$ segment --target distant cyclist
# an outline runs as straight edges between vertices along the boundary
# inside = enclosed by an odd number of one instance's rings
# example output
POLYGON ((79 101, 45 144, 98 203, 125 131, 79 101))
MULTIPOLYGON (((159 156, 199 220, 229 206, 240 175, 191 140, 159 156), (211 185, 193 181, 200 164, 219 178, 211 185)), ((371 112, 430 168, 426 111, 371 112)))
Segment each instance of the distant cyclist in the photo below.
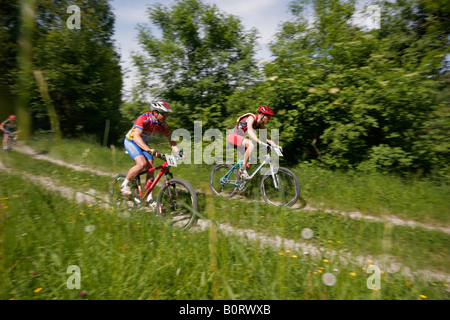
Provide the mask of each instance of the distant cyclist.
MULTIPOLYGON (((150 148, 148 144, 152 137, 158 133, 162 134, 166 136, 173 151, 179 153, 180 157, 185 157, 174 141, 171 140, 171 135, 169 127, 166 121, 167 115, 173 111, 165 101, 160 101, 151 104, 150 111, 142 114, 138 117, 133 126, 126 135, 124 142, 124 145, 131 159, 135 161, 135 165, 129 170, 127 175, 121 186, 121 193, 128 196, 131 195, 131 190, 128 183, 139 173, 145 169, 153 168, 153 156, 158 157, 159 153, 155 150, 150 148)), ((149 172, 147 175, 147 179, 154 178, 153 172, 149 172)))
MULTIPOLYGON (((266 145, 266 143, 261 141, 257 136, 255 131, 258 129, 264 129, 264 125, 268 123, 271 117, 275 115, 270 107, 262 105, 257 109, 257 114, 249 113, 243 114, 237 119, 237 123, 228 137, 228 142, 239 149, 244 147, 245 149, 242 167, 240 174, 244 179, 248 180, 250 177, 247 171, 251 166, 251 165, 248 161, 254 149, 254 145, 252 140, 260 144, 266 145), (248 135, 250 139, 245 138, 248 135)), ((266 142, 274 147, 278 146, 268 137, 266 142)))
POLYGON ((3 132, 3 150, 6 151, 8 150, 8 138, 10 134, 15 134, 17 130, 17 126, 16 117, 15 115, 10 115, 7 119, 0 124, 0 128, 3 132))

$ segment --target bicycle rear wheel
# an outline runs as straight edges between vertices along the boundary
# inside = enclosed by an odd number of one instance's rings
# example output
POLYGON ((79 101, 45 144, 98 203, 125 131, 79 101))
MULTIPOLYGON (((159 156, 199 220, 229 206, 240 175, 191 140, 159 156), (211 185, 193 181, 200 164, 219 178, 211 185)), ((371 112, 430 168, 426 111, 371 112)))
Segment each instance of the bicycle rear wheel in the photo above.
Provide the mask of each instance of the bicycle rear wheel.
POLYGON ((195 224, 198 218, 197 211, 198 213, 198 200, 197 195, 190 183, 183 179, 177 178, 173 178, 166 182, 159 192, 157 199, 157 213, 167 225, 186 229, 195 224))
POLYGON ((286 206, 290 207, 298 200, 300 193, 300 184, 295 174, 290 170, 286 168, 279 167, 277 172, 273 177, 270 173, 264 176, 262 179, 260 188, 263 199, 268 203, 277 206, 286 206))
POLYGON ((131 211, 137 208, 138 204, 139 194, 136 180, 134 178, 130 183, 130 188, 132 192, 131 196, 126 196, 121 193, 120 187, 127 174, 125 173, 119 173, 114 179, 110 186, 109 192, 110 204, 116 211, 120 212, 131 211))
POLYGON ((215 195, 227 197, 232 197, 238 191, 238 187, 236 185, 240 179, 240 177, 237 169, 232 169, 233 166, 231 164, 223 163, 217 165, 213 167, 210 174, 209 181, 210 188, 215 195))
POLYGON ((11 132, 8 136, 7 143, 7 149, 5 150, 10 151, 11 151, 13 147, 14 143, 14 136, 11 132))

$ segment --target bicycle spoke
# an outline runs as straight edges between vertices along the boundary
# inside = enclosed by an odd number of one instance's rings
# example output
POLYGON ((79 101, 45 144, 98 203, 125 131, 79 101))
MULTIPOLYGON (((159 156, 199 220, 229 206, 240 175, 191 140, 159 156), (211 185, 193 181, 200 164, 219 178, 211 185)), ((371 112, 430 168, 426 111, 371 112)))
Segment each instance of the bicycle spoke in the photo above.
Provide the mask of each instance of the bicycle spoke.
POLYGON ((157 213, 163 220, 165 224, 181 228, 186 228, 192 224, 196 217, 195 213, 198 209, 197 197, 191 186, 185 185, 178 180, 182 179, 172 179, 170 183, 162 188, 158 196, 158 200, 157 213))
POLYGON ((237 184, 239 180, 238 173, 237 175, 237 170, 231 170, 232 166, 228 164, 220 164, 215 166, 211 172, 210 177, 210 187, 214 194, 227 197, 231 197, 233 195, 237 192, 237 184))
POLYGON ((119 214, 123 214, 129 212, 137 208, 137 203, 134 198, 138 195, 135 185, 130 183, 130 185, 132 192, 132 196, 126 196, 121 193, 120 188, 123 181, 124 177, 123 175, 118 175, 115 179, 110 188, 110 203, 114 210, 119 214))
POLYGON ((298 199, 299 193, 299 184, 297 179, 293 173, 288 170, 284 168, 280 168, 277 173, 273 176, 269 174, 263 178, 261 186, 262 195, 265 201, 271 204, 278 206, 291 206, 298 199))

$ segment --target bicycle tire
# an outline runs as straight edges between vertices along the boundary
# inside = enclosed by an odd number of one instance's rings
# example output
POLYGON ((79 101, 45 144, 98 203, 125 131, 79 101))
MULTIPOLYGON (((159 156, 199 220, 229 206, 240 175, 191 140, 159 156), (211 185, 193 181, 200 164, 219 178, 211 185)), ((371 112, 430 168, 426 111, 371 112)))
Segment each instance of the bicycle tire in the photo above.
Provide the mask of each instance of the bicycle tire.
MULTIPOLYGON (((238 191, 238 187, 231 184, 229 184, 229 189, 225 190, 225 184, 221 184, 220 180, 233 166, 227 163, 221 163, 223 164, 218 164, 212 168, 209 178, 209 185, 211 190, 214 194, 218 196, 231 197, 235 195, 238 191)), ((229 182, 236 183, 241 179, 239 173, 237 169, 233 169, 233 172, 230 174, 235 176, 229 180, 231 181, 229 182)))
POLYGON ((198 219, 198 198, 194 189, 188 181, 180 178, 172 178, 165 183, 160 190, 157 197, 157 206, 156 208, 157 214, 164 222, 167 225, 178 227, 182 229, 187 229, 194 225, 198 219))
POLYGON ((130 180, 130 188, 132 191, 132 195, 126 196, 121 193, 120 188, 122 181, 128 175, 125 173, 119 173, 114 179, 110 186, 109 192, 109 196, 110 204, 116 211, 131 211, 137 208, 138 204, 134 198, 139 197, 136 179, 130 180))
POLYGON ((290 207, 299 199, 300 193, 300 184, 298 179, 294 173, 290 170, 283 167, 279 167, 277 173, 274 175, 280 180, 281 177, 286 181, 278 181, 282 188, 278 190, 274 190, 272 175, 268 174, 263 177, 261 181, 260 189, 262 197, 266 202, 272 205, 277 206, 285 206, 290 207), (285 189, 294 187, 294 191, 292 195, 286 195, 285 189), (267 196, 267 192, 273 192, 271 189, 279 193, 279 197, 274 196, 270 195, 270 197, 267 196), (287 179, 283 178, 286 177, 287 179))
POLYGON ((8 136, 6 149, 7 151, 11 151, 13 149, 14 141, 14 135, 10 133, 8 136))

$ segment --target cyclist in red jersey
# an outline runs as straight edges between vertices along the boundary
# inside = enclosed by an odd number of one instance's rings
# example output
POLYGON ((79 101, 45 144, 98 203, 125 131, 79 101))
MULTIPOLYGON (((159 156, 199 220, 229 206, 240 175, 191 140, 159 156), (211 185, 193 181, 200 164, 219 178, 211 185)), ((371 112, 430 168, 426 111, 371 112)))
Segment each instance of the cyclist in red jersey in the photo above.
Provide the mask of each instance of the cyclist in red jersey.
MULTIPOLYGON (((245 147, 244 157, 242 167, 240 174, 244 179, 248 180, 250 177, 247 171, 251 166, 251 165, 248 161, 255 147, 253 142, 251 140, 267 146, 267 144, 261 141, 257 136, 255 130, 260 129, 264 129, 264 125, 268 123, 271 117, 275 114, 269 106, 260 106, 257 111, 257 115, 250 113, 245 114, 238 118, 238 122, 228 137, 228 142, 238 148, 245 147), (245 138, 248 135, 250 139, 245 138)), ((267 143, 274 147, 278 147, 268 136, 267 143)))
MULTIPOLYGON (((175 142, 171 140, 171 135, 169 127, 166 122, 167 115, 173 111, 165 101, 159 101, 151 104, 150 108, 151 112, 147 112, 140 115, 135 122, 133 126, 126 135, 124 143, 126 149, 131 159, 135 161, 135 164, 129 171, 121 186, 121 192, 125 195, 131 195, 131 191, 128 184, 137 174, 145 169, 153 168, 153 156, 158 157, 159 153, 148 146, 148 143, 152 137, 158 133, 162 134, 166 136, 173 151, 177 152, 181 157, 185 157, 175 142)), ((146 179, 153 178, 153 172, 149 172, 146 179)))
POLYGON ((14 115, 10 115, 7 119, 0 124, 0 130, 3 131, 3 150, 6 151, 8 150, 7 143, 9 135, 10 134, 14 134, 17 130, 16 116, 14 115))

